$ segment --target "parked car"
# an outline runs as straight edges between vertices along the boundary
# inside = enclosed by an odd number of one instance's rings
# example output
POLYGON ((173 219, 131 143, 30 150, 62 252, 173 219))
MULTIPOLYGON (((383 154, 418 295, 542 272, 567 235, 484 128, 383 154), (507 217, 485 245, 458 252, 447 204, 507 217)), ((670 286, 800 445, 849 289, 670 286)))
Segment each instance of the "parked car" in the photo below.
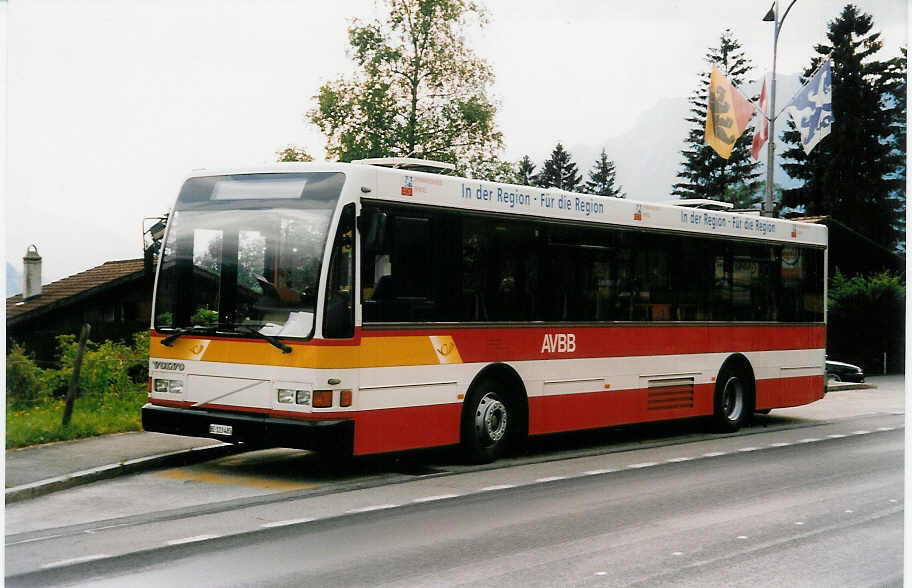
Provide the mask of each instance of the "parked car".
POLYGON ((828 382, 864 382, 864 374, 862 368, 858 366, 838 361, 825 360, 825 371, 828 382))

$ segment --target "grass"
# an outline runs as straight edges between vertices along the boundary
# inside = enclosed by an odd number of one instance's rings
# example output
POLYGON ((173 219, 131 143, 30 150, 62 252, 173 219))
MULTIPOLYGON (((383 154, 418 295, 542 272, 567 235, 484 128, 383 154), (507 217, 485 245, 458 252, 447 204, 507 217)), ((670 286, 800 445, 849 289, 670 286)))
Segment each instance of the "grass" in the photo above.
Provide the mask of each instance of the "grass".
POLYGON ((8 402, 6 417, 6 449, 10 449, 57 441, 62 441, 113 433, 141 430, 141 408, 147 397, 147 385, 138 383, 126 393, 84 396, 75 401, 71 421, 67 427, 61 426, 65 403, 64 399, 52 399, 29 409, 15 409, 8 402))

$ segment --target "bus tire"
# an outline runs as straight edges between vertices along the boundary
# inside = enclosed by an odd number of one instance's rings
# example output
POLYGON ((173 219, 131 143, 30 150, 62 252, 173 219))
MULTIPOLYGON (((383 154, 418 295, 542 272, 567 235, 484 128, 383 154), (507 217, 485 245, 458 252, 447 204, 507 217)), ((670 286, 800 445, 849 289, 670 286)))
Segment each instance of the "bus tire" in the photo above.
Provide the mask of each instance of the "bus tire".
POLYGON ((750 380, 741 368, 735 365, 727 364, 722 367, 716 382, 714 397, 714 414, 713 419, 714 429, 718 432, 724 433, 735 432, 746 423, 753 409, 750 391, 750 380))
POLYGON ((461 437, 463 448, 470 460, 475 463, 489 463, 502 456, 510 444, 516 424, 516 414, 500 381, 493 378, 485 378, 473 385, 466 399, 462 425, 461 437))

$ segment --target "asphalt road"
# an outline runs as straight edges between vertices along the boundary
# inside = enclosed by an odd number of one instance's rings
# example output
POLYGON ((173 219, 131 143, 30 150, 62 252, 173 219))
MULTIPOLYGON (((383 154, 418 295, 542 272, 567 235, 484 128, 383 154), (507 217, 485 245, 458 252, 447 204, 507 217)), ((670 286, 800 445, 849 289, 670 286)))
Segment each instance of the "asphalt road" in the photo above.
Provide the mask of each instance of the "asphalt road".
POLYGON ((813 423, 783 430, 751 430, 742 435, 679 440, 645 448, 470 471, 458 474, 417 476, 408 481, 338 492, 179 510, 86 524, 44 528, 41 532, 6 535, 7 585, 302 585, 498 585, 502 586, 607 585, 744 586, 773 585, 885 585, 902 582, 903 510, 903 417, 896 414, 873 414, 813 423))

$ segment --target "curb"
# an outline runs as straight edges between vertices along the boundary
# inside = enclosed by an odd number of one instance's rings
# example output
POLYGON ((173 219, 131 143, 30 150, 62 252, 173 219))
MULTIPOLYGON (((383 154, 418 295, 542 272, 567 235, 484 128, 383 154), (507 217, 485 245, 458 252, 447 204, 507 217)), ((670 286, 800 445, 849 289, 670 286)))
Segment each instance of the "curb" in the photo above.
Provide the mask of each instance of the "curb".
POLYGON ((846 390, 867 389, 876 389, 877 385, 865 383, 837 382, 839 383, 831 383, 826 385, 826 392, 833 392, 846 390))
POLYGON ((246 451, 248 447, 225 443, 200 447, 131 459, 115 464, 111 464, 20 485, 5 490, 5 503, 10 504, 78 486, 133 473, 139 473, 159 468, 193 464, 246 451))

